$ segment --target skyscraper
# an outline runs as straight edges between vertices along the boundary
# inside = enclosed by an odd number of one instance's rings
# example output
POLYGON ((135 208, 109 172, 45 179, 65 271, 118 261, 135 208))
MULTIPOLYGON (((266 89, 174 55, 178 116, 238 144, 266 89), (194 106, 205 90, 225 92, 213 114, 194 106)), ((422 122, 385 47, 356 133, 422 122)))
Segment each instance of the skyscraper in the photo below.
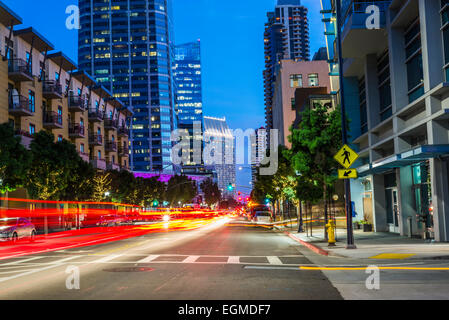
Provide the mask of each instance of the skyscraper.
POLYGON ((173 75, 176 85, 176 89, 175 93, 176 97, 176 109, 179 124, 191 124, 195 121, 203 122, 202 95, 202 84, 200 40, 175 46, 175 62, 173 70, 173 75))
POLYGON ((173 68, 173 75, 175 86, 175 100, 178 128, 188 130, 191 141, 190 151, 190 160, 188 164, 184 164, 180 170, 184 173, 199 173, 203 171, 204 167, 202 161, 198 164, 193 157, 193 150, 195 146, 202 146, 203 111, 202 106, 202 83, 201 60, 201 53, 200 40, 175 46, 175 62, 173 68), (198 125, 199 132, 194 132, 194 122, 198 125))
POLYGON ((264 81, 265 103, 265 109, 267 130, 273 129, 272 102, 273 104, 274 85, 276 78, 276 66, 280 60, 284 59, 301 60, 308 61, 310 57, 309 40, 308 21, 307 17, 308 9, 300 4, 300 0, 279 0, 274 12, 267 12, 268 21, 265 25, 264 41, 265 49, 265 69, 263 73, 264 81))
POLYGON ((79 68, 90 73, 105 87, 134 111, 133 122, 131 133, 131 156, 130 163, 132 171, 168 171, 172 168, 170 135, 176 124, 174 120, 174 101, 172 79, 173 50, 171 41, 172 29, 171 0, 135 0, 121 1, 105 0, 101 1, 79 0, 81 28, 79 32, 79 68))

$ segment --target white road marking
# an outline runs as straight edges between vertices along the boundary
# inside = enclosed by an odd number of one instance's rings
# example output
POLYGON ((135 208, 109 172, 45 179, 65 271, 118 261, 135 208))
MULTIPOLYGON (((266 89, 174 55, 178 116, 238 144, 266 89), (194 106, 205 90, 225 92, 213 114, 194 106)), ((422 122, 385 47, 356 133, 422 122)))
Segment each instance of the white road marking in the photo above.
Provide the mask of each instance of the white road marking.
POLYGON ((147 263, 152 261, 158 258, 161 255, 151 255, 147 257, 138 261, 137 263, 147 263))
POLYGON ((41 258, 45 258, 42 256, 36 256, 38 257, 33 257, 25 259, 19 260, 18 260, 11 262, 3 264, 0 264, 0 267, 6 266, 19 264, 34 260, 40 259, 41 258))
POLYGON ((22 273, 9 277, 4 278, 0 278, 0 282, 4 282, 10 280, 21 277, 31 274, 47 270, 53 268, 61 266, 67 261, 75 259, 81 257, 79 256, 73 256, 71 257, 70 257, 58 260, 54 262, 47 267, 42 268, 38 269, 34 269, 34 270, 22 273))
POLYGON ((230 264, 240 264, 240 257, 238 256, 229 256, 228 259, 227 263, 230 264))
POLYGON ((124 255, 120 254, 117 254, 115 255, 110 255, 100 259, 90 262, 88 263, 105 263, 120 257, 124 255))
POLYGON ((267 259, 270 264, 275 265, 283 265, 282 261, 276 256, 267 256, 267 259))
POLYGON ((188 256, 187 258, 182 261, 182 263, 194 263, 201 257, 199 256, 188 256))

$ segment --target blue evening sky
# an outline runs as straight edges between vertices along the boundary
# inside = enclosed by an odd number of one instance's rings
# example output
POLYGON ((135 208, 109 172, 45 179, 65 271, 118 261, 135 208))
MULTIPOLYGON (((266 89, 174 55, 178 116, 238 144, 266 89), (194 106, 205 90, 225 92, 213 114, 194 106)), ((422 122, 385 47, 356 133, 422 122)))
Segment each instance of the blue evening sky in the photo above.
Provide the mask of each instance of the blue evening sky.
MULTIPOLYGON (((257 128, 264 125, 264 102, 262 73, 264 66, 263 34, 267 11, 273 11, 276 0, 173 0, 174 12, 175 43, 182 43, 202 39, 203 94, 204 114, 219 117, 225 116, 231 129, 257 128)), ((65 12, 67 6, 77 4, 77 0, 1 0, 23 18, 24 26, 32 26, 55 45, 57 51, 61 50, 76 62, 77 58, 77 30, 67 30, 65 23, 67 16, 65 12)), ((320 0, 302 0, 302 4, 309 8, 309 22, 311 46, 311 56, 324 44, 323 25, 320 14, 320 0)), ((247 171, 244 179, 236 184, 248 185, 249 170, 242 170, 247 171)))

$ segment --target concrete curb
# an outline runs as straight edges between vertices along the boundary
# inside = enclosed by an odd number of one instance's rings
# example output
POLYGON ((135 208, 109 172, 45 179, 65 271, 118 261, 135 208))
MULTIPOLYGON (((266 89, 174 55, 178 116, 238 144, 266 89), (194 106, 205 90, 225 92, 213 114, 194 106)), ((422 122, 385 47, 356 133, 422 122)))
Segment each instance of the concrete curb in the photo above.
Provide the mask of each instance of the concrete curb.
POLYGON ((296 237, 289 232, 283 232, 287 235, 292 239, 300 243, 304 246, 308 248, 314 252, 321 255, 325 256, 329 256, 329 251, 322 249, 322 248, 311 243, 300 239, 296 237))

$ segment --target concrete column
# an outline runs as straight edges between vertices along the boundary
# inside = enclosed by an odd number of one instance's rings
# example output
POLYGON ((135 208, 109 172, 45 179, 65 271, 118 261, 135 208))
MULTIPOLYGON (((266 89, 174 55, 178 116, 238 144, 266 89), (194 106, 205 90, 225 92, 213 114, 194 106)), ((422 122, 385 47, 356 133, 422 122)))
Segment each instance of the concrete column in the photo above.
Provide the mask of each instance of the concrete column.
POLYGON ((430 162, 431 182, 432 194, 432 202, 434 210, 434 224, 435 240, 439 242, 449 242, 449 187, 448 166, 448 162, 438 159, 431 159, 430 162))
POLYGON ((394 113, 408 105, 408 100, 407 73, 405 62, 405 44, 403 30, 399 28, 390 28, 388 33, 390 64, 390 70, 391 74, 390 77, 392 93, 392 111, 394 113))
POLYGON ((387 224, 386 205, 385 191, 384 176, 382 175, 373 175, 373 209, 374 231, 377 232, 387 232, 388 230, 387 224))
POLYGON ((377 54, 370 54, 366 56, 365 63, 365 87, 367 108, 368 124, 368 128, 370 129, 374 127, 380 123, 380 116, 379 111, 380 107, 380 100, 378 87, 377 64, 377 54))
POLYGON ((424 86, 425 92, 433 88, 444 81, 443 64, 443 48, 441 28, 440 1, 419 0, 419 12, 421 31, 422 52, 423 64, 424 86))

